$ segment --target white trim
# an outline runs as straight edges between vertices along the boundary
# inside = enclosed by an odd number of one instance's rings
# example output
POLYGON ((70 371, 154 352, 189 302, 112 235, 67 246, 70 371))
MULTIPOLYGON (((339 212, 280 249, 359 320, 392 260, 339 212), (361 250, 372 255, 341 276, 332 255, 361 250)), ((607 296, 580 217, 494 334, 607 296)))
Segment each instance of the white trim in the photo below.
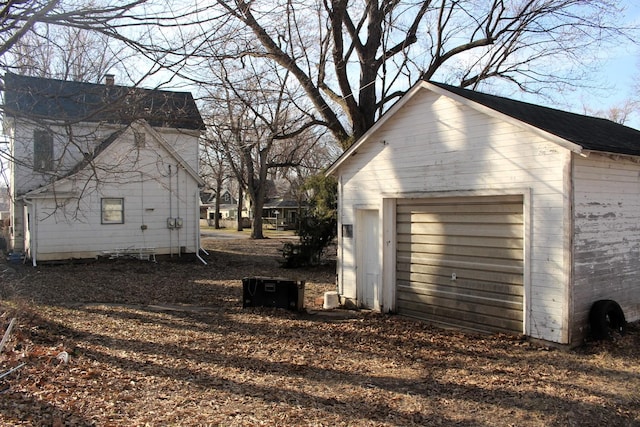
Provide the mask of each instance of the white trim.
POLYGON ((396 263, 397 248, 396 227, 396 198, 382 198, 381 230, 382 246, 382 270, 381 274, 382 280, 381 312, 394 312, 396 308, 396 276, 397 272, 396 263))
POLYGON ((530 193, 531 189, 527 187, 518 186, 510 187, 506 186, 496 189, 481 189, 459 190, 429 191, 403 192, 389 192, 382 193, 382 198, 394 198, 398 199, 415 198, 460 197, 483 196, 495 196, 522 195, 526 192, 530 193))

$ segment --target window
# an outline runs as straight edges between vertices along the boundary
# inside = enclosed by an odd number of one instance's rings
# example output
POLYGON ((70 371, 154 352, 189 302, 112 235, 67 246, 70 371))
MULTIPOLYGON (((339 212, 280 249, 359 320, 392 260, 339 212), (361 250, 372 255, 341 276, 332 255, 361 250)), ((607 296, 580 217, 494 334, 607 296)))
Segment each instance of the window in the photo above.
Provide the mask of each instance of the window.
POLYGON ((103 198, 101 201, 101 212, 102 224, 124 224, 124 198, 103 198))
POLYGON ((40 129, 36 129, 34 132, 34 159, 33 170, 41 172, 53 170, 53 135, 46 130, 40 129))

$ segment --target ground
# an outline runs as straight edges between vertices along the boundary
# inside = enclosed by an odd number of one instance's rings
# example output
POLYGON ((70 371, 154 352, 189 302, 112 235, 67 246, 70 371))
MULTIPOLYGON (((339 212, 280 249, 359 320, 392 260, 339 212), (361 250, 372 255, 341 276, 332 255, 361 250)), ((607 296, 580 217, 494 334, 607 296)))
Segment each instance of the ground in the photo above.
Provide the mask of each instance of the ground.
POLYGON ((278 262, 282 239, 259 240, 206 238, 203 242, 208 251, 207 266, 190 258, 161 259, 158 263, 124 260, 37 266, 0 264, 0 333, 7 337, 0 359, 0 420, 1 425, 70 426, 218 425, 223 426, 414 426, 434 425, 487 426, 640 426, 640 327, 632 323, 626 335, 606 342, 588 342, 573 351, 556 349, 512 335, 489 335, 442 329, 414 320, 362 311, 322 310, 322 294, 334 289, 335 264, 304 270, 281 270, 278 262), (281 277, 305 281, 305 312, 270 308, 242 308, 242 277, 281 277), (11 333, 5 333, 12 318, 18 319, 11 333))

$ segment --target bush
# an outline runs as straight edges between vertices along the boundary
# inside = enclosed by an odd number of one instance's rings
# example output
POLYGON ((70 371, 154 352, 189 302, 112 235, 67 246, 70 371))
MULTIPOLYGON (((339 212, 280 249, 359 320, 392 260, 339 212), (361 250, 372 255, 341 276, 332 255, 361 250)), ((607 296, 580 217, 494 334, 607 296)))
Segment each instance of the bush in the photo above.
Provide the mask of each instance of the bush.
POLYGON ((283 266, 287 268, 293 268, 319 264, 325 250, 337 235, 337 183, 334 178, 317 175, 307 180, 302 188, 311 194, 308 203, 308 208, 302 212, 297 233, 300 239, 299 243, 285 243, 282 250, 284 259, 283 266))

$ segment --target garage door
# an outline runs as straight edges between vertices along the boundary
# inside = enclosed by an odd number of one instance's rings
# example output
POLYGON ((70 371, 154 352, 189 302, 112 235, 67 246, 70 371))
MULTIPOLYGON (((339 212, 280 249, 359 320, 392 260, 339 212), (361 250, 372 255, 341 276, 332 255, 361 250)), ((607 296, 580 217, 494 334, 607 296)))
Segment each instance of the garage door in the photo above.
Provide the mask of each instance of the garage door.
POLYGON ((523 196, 501 196, 496 197, 433 198, 429 199, 399 199, 397 203, 397 278, 396 307, 400 314, 448 325, 486 331, 523 332, 523 196))

